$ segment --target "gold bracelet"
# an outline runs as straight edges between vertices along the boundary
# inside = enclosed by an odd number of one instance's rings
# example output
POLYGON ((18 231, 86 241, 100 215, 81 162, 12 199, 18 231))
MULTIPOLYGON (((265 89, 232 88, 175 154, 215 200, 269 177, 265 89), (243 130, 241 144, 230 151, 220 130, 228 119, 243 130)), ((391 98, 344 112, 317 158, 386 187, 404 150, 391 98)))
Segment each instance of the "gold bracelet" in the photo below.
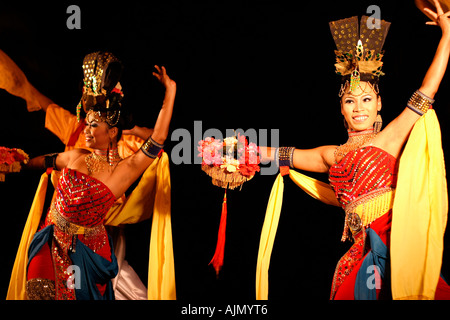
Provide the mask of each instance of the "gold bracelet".
POLYGON ((147 141, 141 146, 141 149, 145 155, 153 159, 155 159, 159 154, 159 153, 164 146, 165 145, 159 144, 156 142, 150 137, 149 137, 147 141))
POLYGON ((278 165, 281 166, 289 166, 290 168, 294 168, 293 163, 293 156, 295 148, 296 147, 280 147, 277 151, 276 155, 276 159, 278 159, 278 165))
POLYGON ((428 111, 434 102, 435 100, 430 98, 418 90, 414 92, 414 93, 411 97, 408 102, 407 107, 421 116, 428 111))

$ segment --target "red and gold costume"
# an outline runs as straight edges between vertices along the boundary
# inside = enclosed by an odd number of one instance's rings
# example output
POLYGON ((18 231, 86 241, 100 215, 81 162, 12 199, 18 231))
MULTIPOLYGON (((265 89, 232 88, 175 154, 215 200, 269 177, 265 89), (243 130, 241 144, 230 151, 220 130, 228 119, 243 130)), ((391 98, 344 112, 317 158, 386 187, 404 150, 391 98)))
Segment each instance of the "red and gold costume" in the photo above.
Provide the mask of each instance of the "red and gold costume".
MULTIPOLYGON (((57 187, 56 197, 47 215, 45 223, 41 231, 52 225, 53 232, 45 243, 41 243, 41 247, 29 261, 27 276, 27 287, 34 290, 27 290, 28 298, 42 299, 47 297, 38 296, 41 293, 52 294, 44 289, 39 289, 37 283, 47 283, 44 279, 54 281, 54 299, 59 300, 72 300, 76 298, 74 288, 68 288, 67 283, 71 274, 67 270, 73 263, 70 254, 75 253, 80 241, 94 253, 116 265, 109 267, 110 276, 114 277, 117 272, 117 262, 111 258, 111 248, 104 225, 105 216, 114 203, 115 198, 107 186, 97 179, 74 170, 66 168, 62 170, 57 187), (44 263, 50 270, 41 267, 44 263), (52 261, 43 261, 50 258, 52 261), (51 249, 44 247, 48 245, 51 249)), ((105 291, 106 283, 98 283, 97 287, 102 297, 105 291)), ((40 238, 35 236, 34 241, 40 238)), ((86 277, 91 276, 86 273, 86 277)), ((31 248, 34 245, 32 241, 31 248)))
MULTIPOLYGON (((110 208, 111 197, 102 211, 108 211, 102 223, 106 226, 117 226, 136 223, 152 218, 148 272, 148 299, 155 300, 176 299, 171 223, 171 187, 168 155, 163 152, 146 170, 137 186, 123 202, 117 200, 110 208)), ((54 170, 50 178, 45 172, 42 176, 24 228, 12 272, 7 296, 7 300, 22 300, 27 299, 26 291, 27 273, 29 257, 32 253, 31 244, 41 228, 42 215, 48 183, 58 184, 59 178, 54 170)), ((103 237, 102 226, 97 225, 101 217, 97 214, 91 222, 94 229, 82 228, 84 235, 77 235, 77 239, 83 239, 78 242, 70 258, 76 258, 84 252, 93 251, 87 246, 91 245, 94 248, 102 245, 103 237), (93 237, 93 242, 85 238, 85 236, 98 233, 101 237, 93 237), (87 241, 88 245, 84 244, 82 240, 87 241)), ((101 191, 107 197, 108 192, 99 186, 91 187, 94 180, 75 171, 68 171, 70 175, 82 179, 88 180, 91 185, 88 191, 95 192, 101 191)), ((46 269, 52 271, 43 277, 42 273, 38 276, 49 280, 54 273, 51 265, 46 267, 42 263, 42 270, 46 269)), ((94 256, 108 256, 107 249, 109 245, 105 244, 94 256)), ((45 246, 41 248, 48 248, 47 254, 43 249, 40 254, 48 256, 42 260, 49 262, 50 252, 50 246, 45 246)), ((74 229, 72 225, 65 224, 69 231, 74 229)), ((79 186, 75 189, 81 192, 87 192, 79 186)), ((68 237, 69 248, 72 243, 73 238, 68 237)), ((72 220, 81 224, 85 220, 72 220)), ((47 235, 53 235, 53 233, 47 229, 47 235)), ((28 278, 35 277, 29 273, 28 278)), ((56 228, 51 225, 46 227, 56 228)), ((64 180, 69 181, 67 176, 64 180)), ((53 221, 48 218, 47 222, 53 221)), ((106 266, 111 262, 107 261, 106 266)), ((110 257, 115 257, 112 253, 110 257)))
MULTIPOLYGON (((391 208, 392 208, 396 174, 395 169, 396 159, 385 151, 376 147, 370 146, 351 151, 338 163, 331 167, 329 173, 329 179, 339 201, 346 213, 343 240, 347 238, 350 231, 355 243, 345 255, 339 261, 334 275, 331 298, 339 299, 345 288, 340 288, 348 276, 355 275, 361 262, 366 255, 366 228, 371 227, 380 238, 383 244, 387 245, 390 234, 391 208)), ((387 260, 386 251, 377 258, 387 260)), ((381 288, 381 283, 375 284, 381 288)), ((350 292, 353 294, 353 287, 350 292)))
MULTIPOLYGON (((105 186, 92 178, 71 170, 64 170, 60 181, 58 171, 53 170, 51 176, 46 173, 42 175, 22 235, 11 276, 7 300, 22 300, 27 298, 26 291, 27 279, 45 279, 35 281, 35 286, 49 289, 56 278, 56 299, 70 299, 74 297, 73 292, 63 289, 64 279, 70 275, 71 270, 64 270, 72 260, 74 266, 81 266, 79 259, 87 252, 93 253, 94 260, 107 269, 110 264, 112 269, 107 270, 105 279, 98 279, 100 296, 109 292, 105 285, 114 275, 115 256, 111 249, 104 225, 116 227, 140 222, 152 217, 152 227, 150 241, 148 284, 147 289, 133 270, 124 260, 125 244, 122 236, 116 237, 115 244, 119 274, 114 280, 114 291, 120 293, 122 299, 176 299, 173 258, 170 201, 170 175, 168 158, 166 153, 161 152, 143 174, 137 186, 128 197, 122 197, 116 200, 105 186), (55 196, 58 201, 52 205, 49 212, 44 212, 44 205, 49 179, 58 192, 55 196), (54 272, 52 266, 56 260, 61 266, 54 272), (89 184, 84 187, 77 183, 83 180, 89 184), (85 195, 91 191, 92 199, 85 195), (97 199, 94 194, 102 197, 97 199)), ((87 55, 83 61, 84 83, 82 100, 77 108, 77 116, 55 104, 51 103, 46 109, 45 126, 64 143, 66 151, 76 148, 86 148, 84 130, 85 124, 79 115, 83 100, 87 110, 96 105, 108 102, 106 116, 109 125, 114 126, 118 123, 121 112, 121 99, 123 95, 119 81, 123 65, 109 52, 96 52, 87 55)), ((132 135, 123 135, 118 142, 118 152, 122 158, 126 158, 138 150, 145 141, 132 135)), ((0 51, 7 71, 23 82, 27 82, 25 76, 12 61, 0 51)), ((7 91, 33 102, 36 98, 26 92, 17 91, 13 85, 6 83, 7 91)), ((86 294, 82 299, 103 298, 86 294)), ((38 110, 33 107, 28 110, 38 110)))

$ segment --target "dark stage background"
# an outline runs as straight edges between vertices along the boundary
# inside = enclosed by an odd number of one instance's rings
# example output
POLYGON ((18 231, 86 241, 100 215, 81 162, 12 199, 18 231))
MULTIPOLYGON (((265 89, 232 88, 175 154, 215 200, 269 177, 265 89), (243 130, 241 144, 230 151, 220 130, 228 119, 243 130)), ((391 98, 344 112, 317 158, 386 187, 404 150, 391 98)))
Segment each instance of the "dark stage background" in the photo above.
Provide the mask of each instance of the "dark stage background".
MULTIPOLYGON (((139 125, 153 127, 162 101, 163 88, 151 75, 154 64, 166 66, 168 73, 177 83, 178 89, 171 130, 186 128, 194 136, 194 121, 202 121, 203 133, 207 128, 228 129, 279 129, 281 145, 310 148, 326 144, 342 144, 347 138, 338 104, 339 79, 334 72, 334 43, 328 27, 329 21, 366 13, 368 5, 379 5, 382 19, 393 22, 385 44, 384 71, 387 75, 382 79, 383 117, 385 124, 401 112, 410 96, 419 86, 432 59, 440 37, 440 29, 425 25, 426 17, 409 1, 371 1, 336 1, 317 4, 290 3, 270 1, 236 2, 151 1, 145 2, 77 2, 81 9, 81 30, 68 30, 66 9, 71 3, 64 1, 3 5, 0 9, 0 46, 21 68, 35 87, 58 104, 73 112, 80 98, 81 64, 85 54, 99 50, 112 51, 124 62, 126 69, 122 82, 126 106, 132 108, 139 125)), ((225 302, 253 301, 255 294, 255 272, 260 233, 271 188, 276 176, 257 176, 240 190, 228 192, 228 219, 224 266, 217 280, 213 268, 208 264, 214 253, 224 190, 214 186, 198 164, 175 165, 171 161, 173 242, 178 300, 182 301, 225 302)), ((269 299, 286 306, 292 301, 303 300, 328 301, 335 264, 351 243, 340 243, 343 224, 343 211, 311 199, 290 180, 286 180, 283 207, 271 261, 269 299)), ((6 182, 0 184, 0 197, 3 231, 0 294, 6 296, 10 273, 22 231, 41 173, 25 172, 6 176, 6 182)), ((62 143, 44 128, 44 111, 28 113, 23 100, 0 90, 0 145, 21 148, 33 156, 64 150, 62 143)), ((128 260, 146 282, 149 222, 128 227, 128 260)), ((445 157, 449 160, 450 80, 447 73, 436 99, 435 108, 441 122, 445 157)), ((443 272, 450 279, 449 243, 447 235, 443 272)), ((169 136, 165 149, 169 156, 177 141, 171 141, 169 136)), ((312 175, 326 182, 327 175, 312 175)), ((192 148, 192 161, 198 152, 192 148)))

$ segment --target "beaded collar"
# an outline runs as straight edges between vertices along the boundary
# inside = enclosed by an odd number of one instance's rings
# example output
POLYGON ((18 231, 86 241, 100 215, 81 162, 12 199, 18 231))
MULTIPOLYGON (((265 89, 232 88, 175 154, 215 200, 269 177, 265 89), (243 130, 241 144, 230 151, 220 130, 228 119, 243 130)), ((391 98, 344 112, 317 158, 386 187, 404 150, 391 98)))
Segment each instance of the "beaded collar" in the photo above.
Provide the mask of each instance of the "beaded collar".
POLYGON ((337 163, 349 152, 359 148, 364 145, 370 142, 376 135, 374 131, 373 126, 365 130, 359 131, 348 129, 348 139, 346 143, 337 147, 334 154, 335 158, 335 163, 337 163))
POLYGON ((98 172, 103 172, 107 168, 114 168, 122 159, 120 156, 117 148, 112 149, 104 150, 97 150, 99 149, 94 150, 91 154, 87 155, 85 159, 86 165, 90 176, 91 174, 98 172))

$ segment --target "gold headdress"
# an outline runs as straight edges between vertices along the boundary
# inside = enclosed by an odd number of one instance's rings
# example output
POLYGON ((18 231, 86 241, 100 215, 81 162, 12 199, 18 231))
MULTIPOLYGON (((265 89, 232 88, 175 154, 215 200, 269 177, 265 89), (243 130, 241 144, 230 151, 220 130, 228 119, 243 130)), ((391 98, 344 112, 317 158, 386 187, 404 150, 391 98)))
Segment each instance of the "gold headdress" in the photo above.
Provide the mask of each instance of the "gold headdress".
POLYGON ((383 20, 375 19, 363 16, 359 25, 357 16, 329 22, 331 32, 333 36, 337 49, 335 50, 336 58, 336 73, 344 78, 340 95, 341 97, 350 79, 350 93, 358 87, 360 81, 370 81, 377 85, 380 76, 385 74, 381 71, 383 64, 381 60, 383 56, 382 48, 391 23, 383 20))
MULTIPOLYGON (((119 120, 121 108, 121 100, 123 96, 122 88, 119 82, 123 68, 122 64, 119 59, 115 57, 112 53, 106 52, 94 52, 85 56, 82 67, 84 75, 83 84, 83 90, 82 101, 84 101, 86 111, 92 110, 100 114, 103 114, 106 122, 111 126, 115 126, 119 120)), ((78 121, 80 121, 80 115, 82 103, 81 100, 77 108, 77 113, 78 121)))

